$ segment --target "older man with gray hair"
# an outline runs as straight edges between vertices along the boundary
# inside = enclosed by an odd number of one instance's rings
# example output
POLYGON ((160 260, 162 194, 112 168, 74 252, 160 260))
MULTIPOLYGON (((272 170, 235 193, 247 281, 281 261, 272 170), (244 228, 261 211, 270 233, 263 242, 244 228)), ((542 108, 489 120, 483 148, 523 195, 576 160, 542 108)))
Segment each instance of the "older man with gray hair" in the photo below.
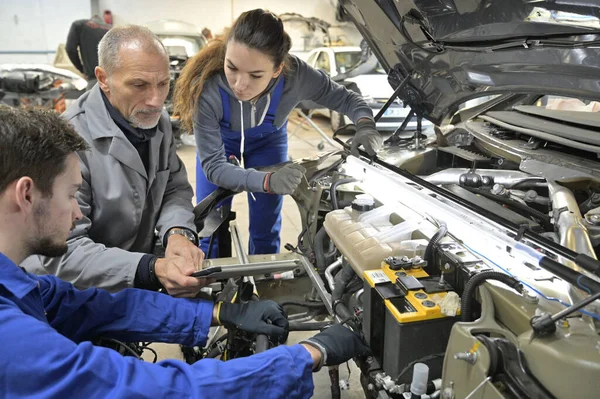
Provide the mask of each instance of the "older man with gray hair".
POLYGON ((177 155, 169 117, 163 106, 169 90, 170 79, 168 54, 159 39, 147 28, 132 25, 113 28, 100 40, 98 54, 99 66, 94 70, 98 83, 67 109, 64 116, 91 147, 91 151, 79 155, 83 184, 76 197, 84 215, 69 236, 67 254, 58 258, 37 257, 26 260, 22 265, 29 271, 38 274, 53 274, 74 284, 77 288, 98 287, 114 292, 130 287, 135 287, 155 290, 163 287, 173 296, 193 297, 205 283, 189 275, 201 268, 204 255, 197 245, 192 202, 193 190, 189 183, 184 165, 177 155), (156 241, 155 230, 166 250, 165 258, 158 258, 152 253, 156 241))

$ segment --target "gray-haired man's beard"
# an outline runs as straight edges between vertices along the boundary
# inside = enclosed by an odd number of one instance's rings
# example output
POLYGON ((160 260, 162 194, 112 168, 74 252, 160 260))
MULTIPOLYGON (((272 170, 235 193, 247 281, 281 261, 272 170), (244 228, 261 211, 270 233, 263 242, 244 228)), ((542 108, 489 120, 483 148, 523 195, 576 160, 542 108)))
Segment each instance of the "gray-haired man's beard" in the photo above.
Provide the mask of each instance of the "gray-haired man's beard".
POLYGON ((158 123, 161 115, 162 109, 145 109, 143 110, 138 110, 134 111, 132 115, 129 116, 129 121, 134 127, 142 129, 151 129, 155 127, 158 123), (150 121, 149 123, 147 119, 143 120, 137 116, 139 115, 150 115, 156 114, 155 119, 150 121))

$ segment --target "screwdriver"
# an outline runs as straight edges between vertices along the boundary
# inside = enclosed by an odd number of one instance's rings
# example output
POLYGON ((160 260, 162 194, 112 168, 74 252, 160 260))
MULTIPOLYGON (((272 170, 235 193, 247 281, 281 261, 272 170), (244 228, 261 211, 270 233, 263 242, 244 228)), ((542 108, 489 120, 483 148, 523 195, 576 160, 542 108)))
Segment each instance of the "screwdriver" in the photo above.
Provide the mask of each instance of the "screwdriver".
MULTIPOLYGON (((241 166, 239 159, 233 154, 229 156, 228 161, 231 164, 238 167, 242 167, 241 166)), ((253 193, 251 192, 249 192, 251 197, 252 197, 253 201, 256 201, 256 199, 253 193)))

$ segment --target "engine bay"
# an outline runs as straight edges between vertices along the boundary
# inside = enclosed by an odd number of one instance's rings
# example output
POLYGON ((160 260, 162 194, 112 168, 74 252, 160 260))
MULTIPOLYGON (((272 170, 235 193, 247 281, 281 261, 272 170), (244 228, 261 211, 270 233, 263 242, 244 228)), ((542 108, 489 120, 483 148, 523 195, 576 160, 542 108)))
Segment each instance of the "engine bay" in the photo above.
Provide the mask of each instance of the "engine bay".
POLYGON ((457 125, 415 143, 415 134, 399 147, 389 143, 375 160, 334 152, 303 161, 309 171, 307 184, 293 195, 303 215, 304 228, 297 247, 314 264, 314 280, 322 280, 320 296, 330 303, 330 315, 362 332, 374 355, 359 362, 362 386, 367 397, 401 397, 409 392, 416 363, 428 365, 428 395, 446 398, 480 397, 485 398, 570 397, 577 386, 577 397, 597 397, 600 356, 598 349, 598 289, 596 184, 597 163, 590 154, 573 151, 573 147, 548 140, 541 143, 532 136, 497 125, 497 120, 483 116, 457 125))

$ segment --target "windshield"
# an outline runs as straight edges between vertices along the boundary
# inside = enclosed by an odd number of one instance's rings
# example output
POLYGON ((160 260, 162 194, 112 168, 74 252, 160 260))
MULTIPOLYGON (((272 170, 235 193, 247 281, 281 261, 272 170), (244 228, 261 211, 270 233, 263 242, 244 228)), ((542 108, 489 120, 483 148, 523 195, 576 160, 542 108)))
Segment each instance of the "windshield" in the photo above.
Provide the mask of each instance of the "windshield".
POLYGON ((361 61, 361 51, 349 51, 347 52, 335 52, 335 60, 337 71, 340 75, 341 74, 345 73, 361 61))
POLYGON ((185 56, 190 57, 196 54, 205 44, 205 40, 200 36, 195 37, 193 36, 182 36, 158 35, 170 56, 185 56))

